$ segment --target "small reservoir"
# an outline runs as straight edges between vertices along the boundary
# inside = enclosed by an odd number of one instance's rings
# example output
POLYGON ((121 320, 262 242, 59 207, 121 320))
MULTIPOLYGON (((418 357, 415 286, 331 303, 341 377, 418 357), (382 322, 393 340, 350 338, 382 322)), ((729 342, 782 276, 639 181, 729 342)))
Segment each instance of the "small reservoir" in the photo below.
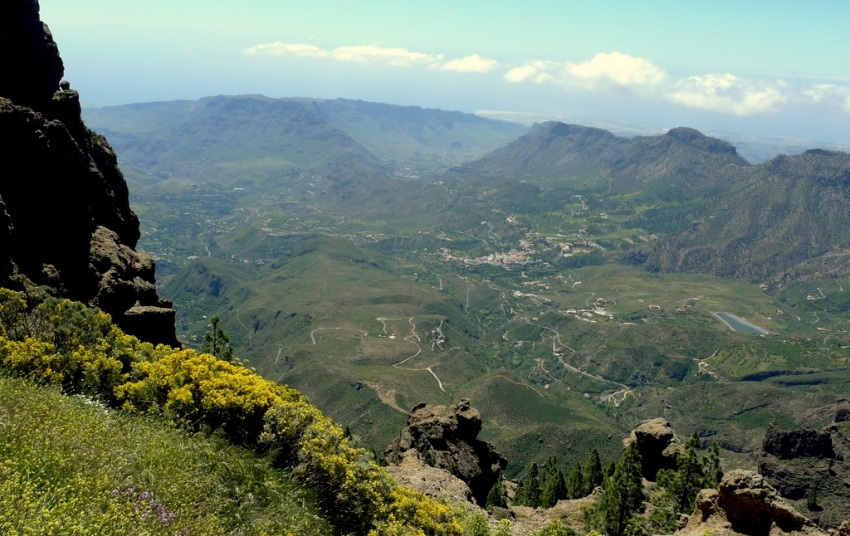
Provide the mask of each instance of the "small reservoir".
POLYGON ((714 314, 732 329, 737 332, 752 334, 763 336, 769 333, 767 331, 744 320, 743 320, 732 314, 724 312, 718 312, 714 314))

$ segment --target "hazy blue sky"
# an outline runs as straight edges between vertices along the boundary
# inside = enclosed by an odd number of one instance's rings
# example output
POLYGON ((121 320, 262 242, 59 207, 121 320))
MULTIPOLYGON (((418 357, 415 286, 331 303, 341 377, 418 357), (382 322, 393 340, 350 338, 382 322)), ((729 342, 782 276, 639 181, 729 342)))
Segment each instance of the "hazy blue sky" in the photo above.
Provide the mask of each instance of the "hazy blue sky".
POLYGON ((612 1, 409 1, 169 0, 41 0, 42 18, 50 25, 66 63, 66 75, 88 106, 196 98, 210 95, 259 93, 274 97, 340 97, 465 111, 494 110, 573 116, 627 123, 803 138, 827 142, 850 142, 850 1, 828 1, 612 1))

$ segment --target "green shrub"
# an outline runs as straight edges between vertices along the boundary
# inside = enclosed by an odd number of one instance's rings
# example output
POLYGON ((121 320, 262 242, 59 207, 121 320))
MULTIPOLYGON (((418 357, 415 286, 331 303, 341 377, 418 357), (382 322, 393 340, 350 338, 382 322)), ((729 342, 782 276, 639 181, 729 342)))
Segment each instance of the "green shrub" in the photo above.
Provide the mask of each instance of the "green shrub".
POLYGON ((26 376, 43 383, 59 384, 66 393, 86 393, 132 413, 161 415, 194 430, 220 430, 230 440, 269 453, 277 468, 290 470, 293 476, 314 493, 327 517, 337 526, 358 534, 391 535, 462 536, 459 515, 444 504, 395 484, 385 469, 376 464, 368 452, 353 445, 342 430, 293 389, 264 379, 245 367, 190 350, 176 350, 163 346, 153 347, 121 332, 103 313, 66 300, 48 299, 28 304, 24 295, 0 288, 0 320, 5 322, 0 332, 0 366, 13 375, 26 376))

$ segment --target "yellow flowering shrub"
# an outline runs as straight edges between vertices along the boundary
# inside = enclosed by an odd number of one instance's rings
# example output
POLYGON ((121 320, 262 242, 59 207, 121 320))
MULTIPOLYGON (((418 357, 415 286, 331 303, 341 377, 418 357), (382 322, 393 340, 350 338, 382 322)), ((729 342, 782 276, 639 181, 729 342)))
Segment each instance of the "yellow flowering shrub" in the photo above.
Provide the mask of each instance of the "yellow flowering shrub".
POLYGON ((23 295, 0 289, 0 364, 11 373, 62 385, 66 392, 86 392, 132 412, 162 414, 196 428, 221 429, 229 439, 273 454, 276 466, 290 469, 297 479, 314 491, 323 510, 335 525, 353 533, 377 536, 463 536, 458 514, 445 504, 395 484, 387 471, 376 464, 369 453, 351 443, 342 430, 295 390, 267 380, 248 369, 193 350, 177 350, 164 346, 153 347, 121 332, 106 314, 69 301, 47 298, 28 311, 23 295))
POLYGON ((264 379, 245 368, 222 361, 209 354, 200 354, 193 350, 173 350, 154 361, 140 361, 132 364, 131 381, 115 387, 115 393, 128 410, 161 412, 191 424, 220 428, 231 438, 240 442, 253 442, 257 440, 263 427, 263 417, 272 404, 279 401, 275 384, 264 379))
POLYGON ((464 530, 460 522, 459 515, 446 504, 432 499, 421 493, 402 486, 395 486, 391 494, 390 501, 386 506, 381 518, 374 529, 369 532, 369 536, 463 536, 464 530))

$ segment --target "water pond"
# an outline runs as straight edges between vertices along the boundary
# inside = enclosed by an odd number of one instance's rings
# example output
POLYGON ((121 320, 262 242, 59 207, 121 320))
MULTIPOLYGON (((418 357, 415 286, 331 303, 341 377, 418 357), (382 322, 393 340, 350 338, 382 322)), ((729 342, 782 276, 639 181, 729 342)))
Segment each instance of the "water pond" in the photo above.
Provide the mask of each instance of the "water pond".
POLYGON ((769 333, 767 331, 744 320, 743 320, 732 314, 724 312, 718 312, 714 314, 736 332, 759 335, 763 336, 769 333))

